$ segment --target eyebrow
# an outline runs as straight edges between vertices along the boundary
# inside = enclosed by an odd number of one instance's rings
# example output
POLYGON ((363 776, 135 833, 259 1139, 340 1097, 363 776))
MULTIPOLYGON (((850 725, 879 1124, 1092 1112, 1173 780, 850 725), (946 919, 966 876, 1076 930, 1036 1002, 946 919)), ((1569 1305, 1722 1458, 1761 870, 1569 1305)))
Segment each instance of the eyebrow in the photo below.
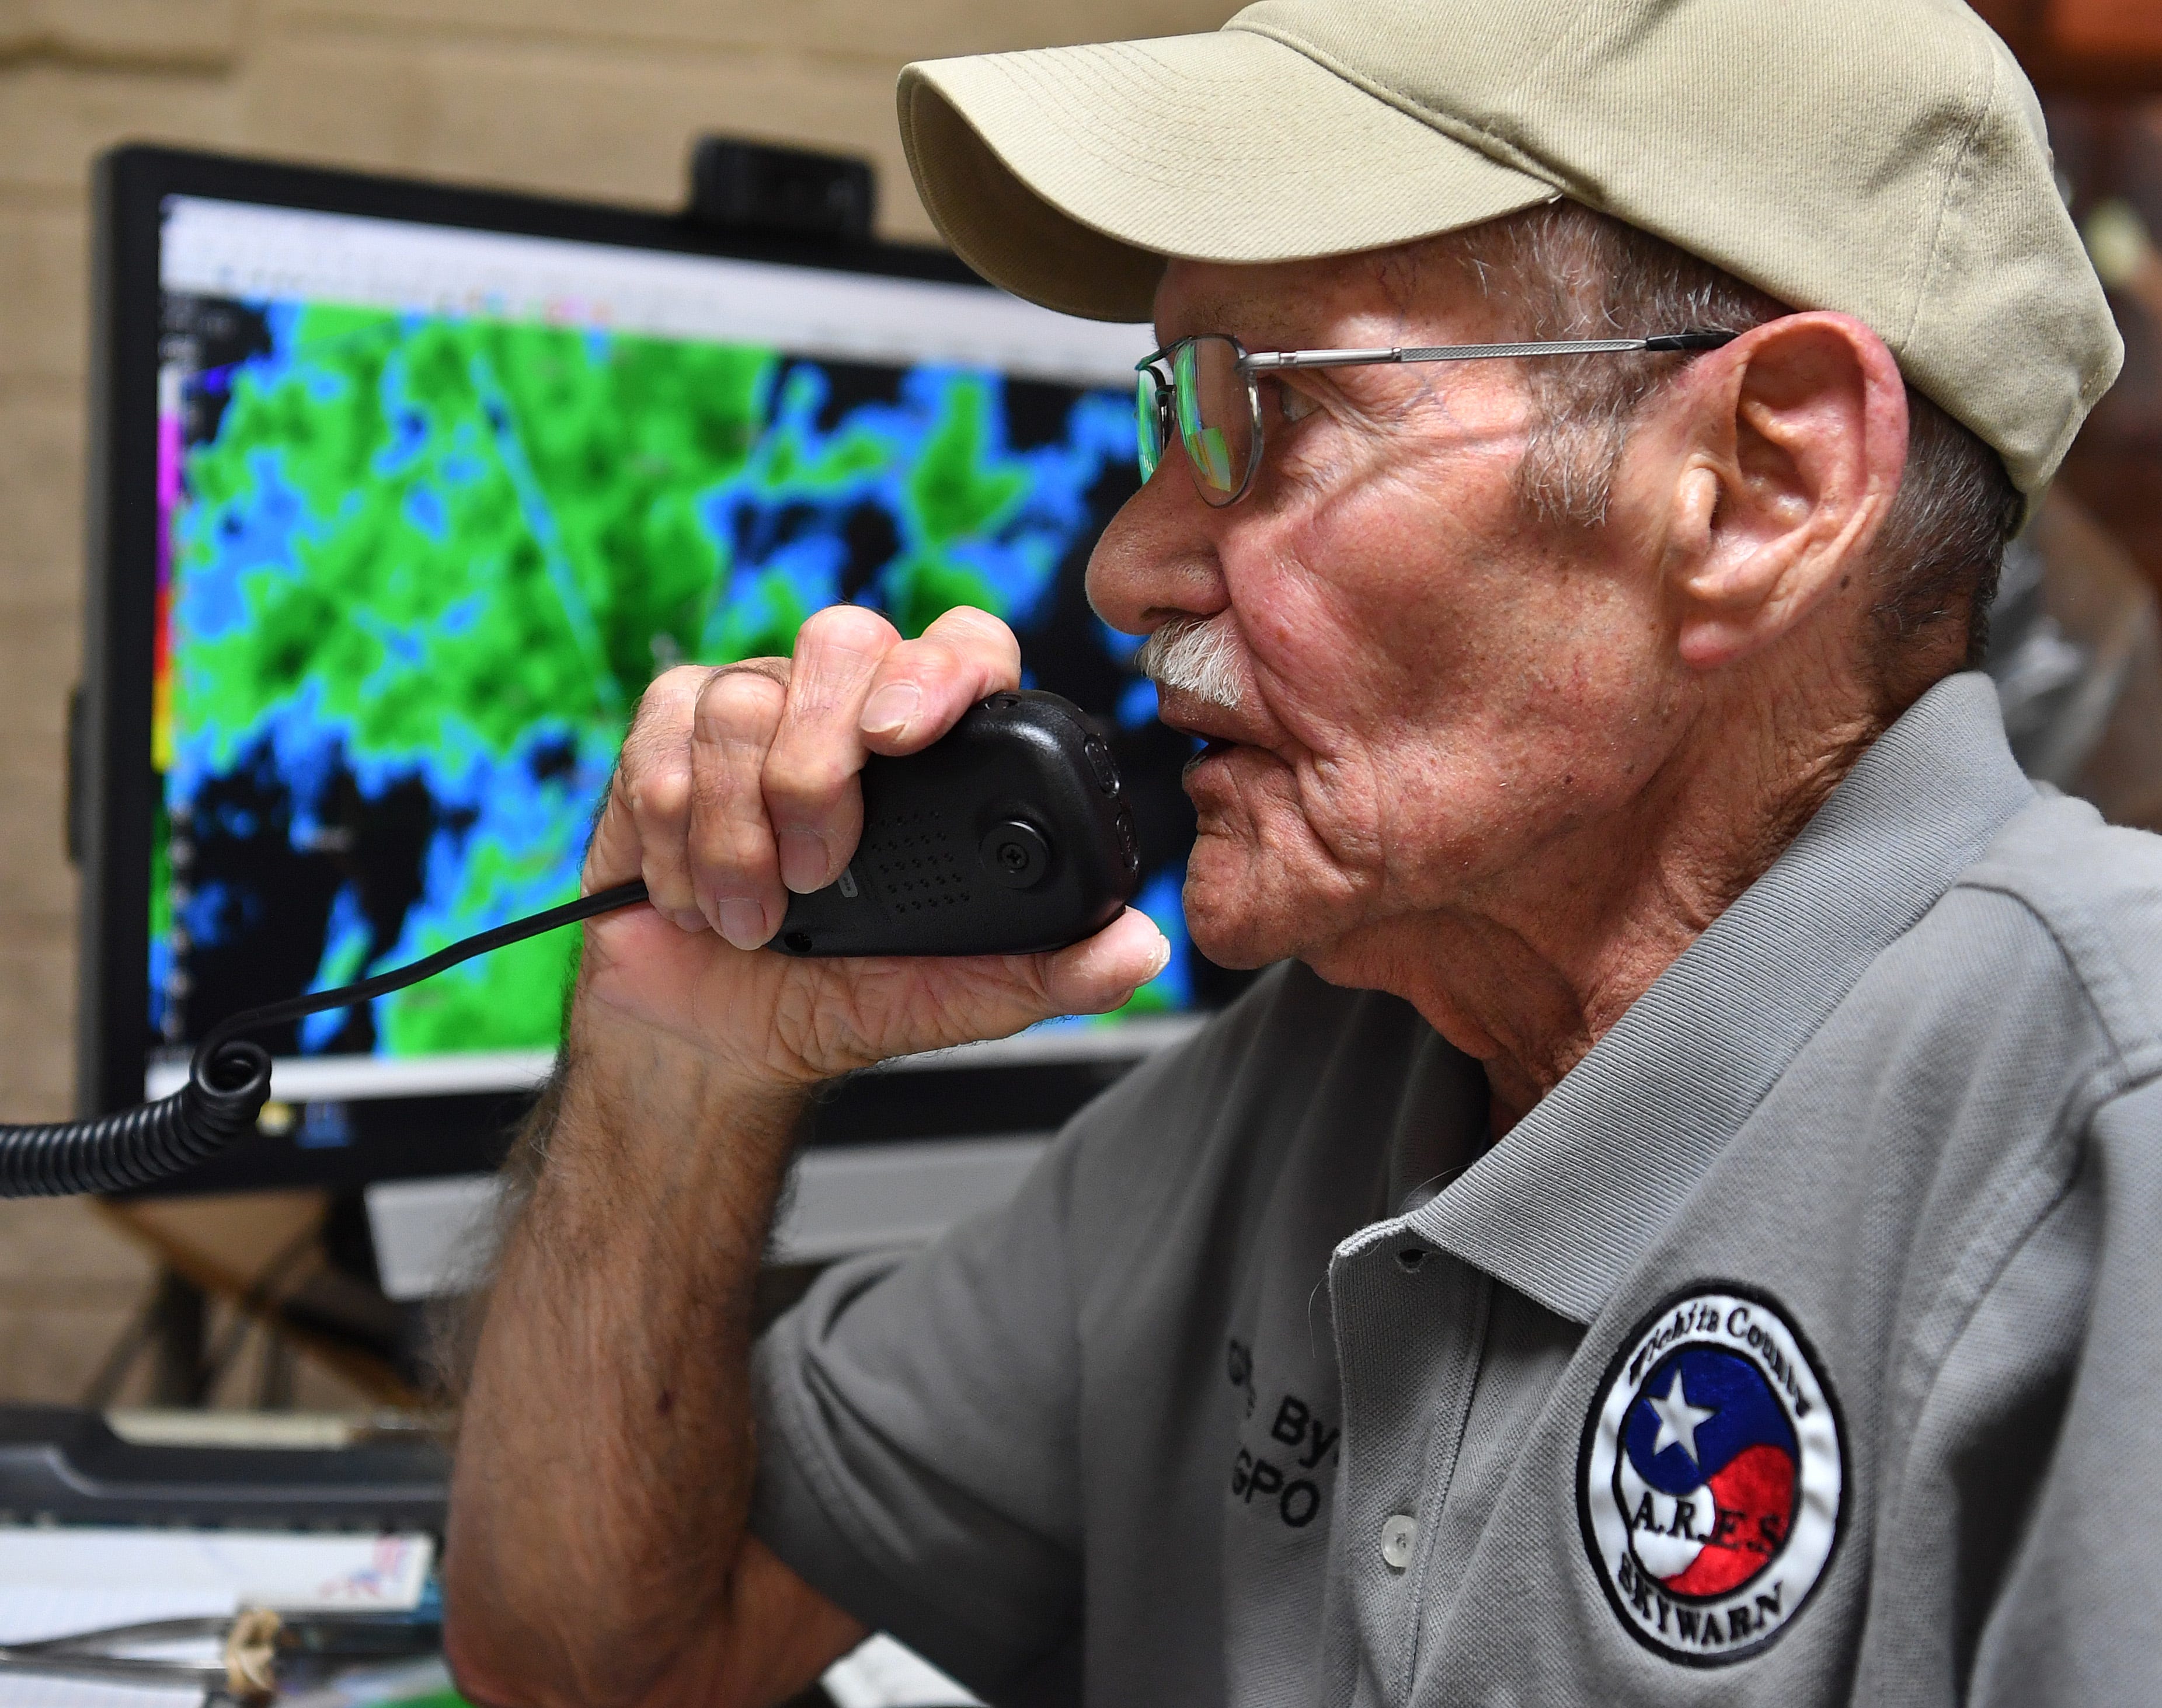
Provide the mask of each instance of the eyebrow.
POLYGON ((1281 305, 1252 293, 1234 292, 1200 300, 1183 318, 1193 321, 1192 329, 1177 336, 1194 336, 1209 332, 1232 332, 1247 343, 1250 338, 1267 340, 1266 343, 1250 343, 1250 348, 1300 347, 1300 338, 1281 305))

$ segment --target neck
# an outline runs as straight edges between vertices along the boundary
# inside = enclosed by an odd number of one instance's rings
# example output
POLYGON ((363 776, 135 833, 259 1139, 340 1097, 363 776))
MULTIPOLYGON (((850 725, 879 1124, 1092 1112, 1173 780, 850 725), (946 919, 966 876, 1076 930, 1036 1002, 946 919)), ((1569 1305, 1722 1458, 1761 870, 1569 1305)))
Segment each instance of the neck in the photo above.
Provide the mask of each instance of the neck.
POLYGON ((1684 737, 1660 762, 1644 786, 1616 810, 1574 824, 1450 905, 1376 922, 1310 959, 1321 975, 1340 985, 1387 990, 1410 1001, 1445 1039, 1484 1063, 1493 1093, 1495 1131, 1504 1131, 1559 1081, 1683 951, 1770 866, 1887 723, 1879 713, 1856 707, 1795 718, 1796 702, 1770 696, 1707 697, 1684 737))

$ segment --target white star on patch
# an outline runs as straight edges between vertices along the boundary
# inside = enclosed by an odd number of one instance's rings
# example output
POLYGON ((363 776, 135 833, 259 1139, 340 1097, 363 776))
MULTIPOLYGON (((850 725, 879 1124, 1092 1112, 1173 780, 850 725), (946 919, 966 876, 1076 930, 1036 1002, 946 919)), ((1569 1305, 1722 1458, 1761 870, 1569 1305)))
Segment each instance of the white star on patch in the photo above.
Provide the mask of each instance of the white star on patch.
POLYGON ((1695 1441, 1695 1429, 1715 1415, 1718 1408, 1693 1406, 1688 1402, 1680 1370, 1677 1368, 1664 1397, 1648 1395, 1646 1402, 1661 1420, 1652 1451, 1654 1457, 1670 1445, 1679 1444, 1694 1464, 1700 1461, 1695 1441))

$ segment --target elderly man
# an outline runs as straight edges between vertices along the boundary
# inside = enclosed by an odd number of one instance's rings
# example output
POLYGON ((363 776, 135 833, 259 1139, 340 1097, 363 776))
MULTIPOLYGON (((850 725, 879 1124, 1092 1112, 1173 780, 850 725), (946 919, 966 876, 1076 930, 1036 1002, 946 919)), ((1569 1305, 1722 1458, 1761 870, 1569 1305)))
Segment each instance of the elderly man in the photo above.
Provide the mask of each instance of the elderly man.
POLYGON ((1115 1705, 2125 1700, 2149 1695, 2161 1606, 2162 849, 2022 778, 1976 661, 2003 541, 2116 368, 2119 345, 2058 196, 2033 96, 2002 47, 1956 0, 1263 1, 1217 35, 925 65, 903 78, 901 121, 926 204, 958 251, 997 282, 1059 309, 1156 321, 1140 402, 1146 483, 1098 546, 1089 592, 1107 623, 1142 635, 1167 721, 1204 740, 1187 779, 1200 820, 1185 896, 1196 942, 1224 963, 1276 968, 1193 1043, 1139 1070, 1074 1121, 1012 1204, 915 1256, 842 1266, 754 1350, 749 1288, 803 1107, 819 1082, 885 1058, 1118 1004, 1167 953, 1139 914, 1058 955, 984 962, 807 963, 761 952, 792 891, 827 884, 852 853, 864 756, 918 750, 1020 670, 1011 635, 965 610, 909 641, 863 609, 822 612, 787 660, 665 676, 643 704, 589 857, 593 886, 643 875, 655 908, 591 925, 562 1068, 534 1134, 534 1181, 480 1337, 452 1502, 449 1633, 465 1687, 489 1703, 776 1703, 874 1627, 894 1632, 995 1701, 1115 1705))

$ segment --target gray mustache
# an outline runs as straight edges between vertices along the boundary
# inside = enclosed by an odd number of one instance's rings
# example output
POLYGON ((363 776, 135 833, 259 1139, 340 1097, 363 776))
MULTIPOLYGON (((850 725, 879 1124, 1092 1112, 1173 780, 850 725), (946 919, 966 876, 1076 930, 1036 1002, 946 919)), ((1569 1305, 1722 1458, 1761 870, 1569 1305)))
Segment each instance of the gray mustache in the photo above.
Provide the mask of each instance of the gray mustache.
POLYGON ((1172 690, 1225 709, 1237 708, 1242 681, 1229 614, 1213 618, 1183 617, 1170 619, 1147 637, 1137 655, 1137 669, 1161 688, 1172 690))

